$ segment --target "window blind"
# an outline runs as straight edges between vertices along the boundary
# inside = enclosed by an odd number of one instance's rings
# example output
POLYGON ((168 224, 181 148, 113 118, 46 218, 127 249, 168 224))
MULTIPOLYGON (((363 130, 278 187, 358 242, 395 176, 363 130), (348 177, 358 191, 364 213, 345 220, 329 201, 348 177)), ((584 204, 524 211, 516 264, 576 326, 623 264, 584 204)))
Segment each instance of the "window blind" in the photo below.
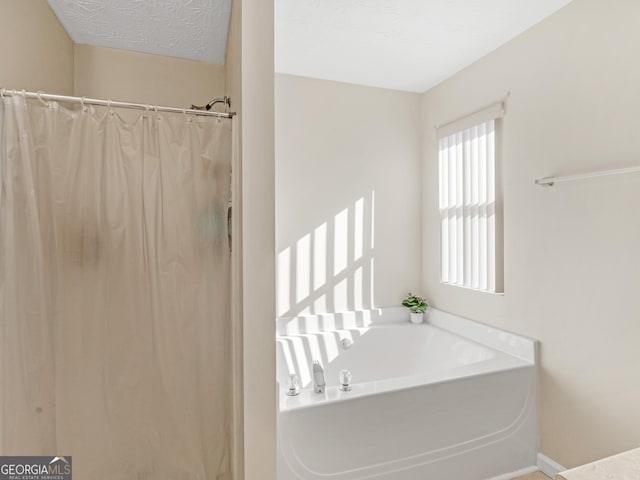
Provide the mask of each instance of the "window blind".
POLYGON ((438 130, 439 144, 439 206, 441 226, 441 282, 489 292, 502 292, 502 212, 496 180, 496 119, 501 115, 502 109, 491 108, 446 126, 438 130), (485 120, 479 121, 483 116, 485 120))

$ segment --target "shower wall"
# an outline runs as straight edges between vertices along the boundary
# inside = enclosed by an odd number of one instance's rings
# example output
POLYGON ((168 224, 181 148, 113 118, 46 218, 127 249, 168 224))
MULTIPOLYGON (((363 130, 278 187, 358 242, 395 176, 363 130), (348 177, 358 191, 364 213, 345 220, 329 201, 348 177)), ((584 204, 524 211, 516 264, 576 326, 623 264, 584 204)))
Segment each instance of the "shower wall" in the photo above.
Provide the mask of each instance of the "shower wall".
POLYGON ((44 0, 17 1, 13 0, 0 0, 0 43, 3 47, 0 53, 0 87, 25 89, 35 91, 40 90, 70 95, 74 94, 74 44, 49 7, 44 0))
POLYGON ((213 98, 225 96, 225 66, 176 58, 84 45, 74 43, 44 0, 17 1, 13 0, 0 0, 0 44, 11 47, 4 48, 0 54, 0 87, 42 91, 60 94, 104 98, 154 104, 185 106, 196 104, 203 105, 213 98))
POLYGON ((75 95, 99 98, 108 98, 134 102, 188 107, 192 104, 203 105, 214 98, 225 96, 225 66, 190 60, 77 44, 75 48, 74 89, 75 95))

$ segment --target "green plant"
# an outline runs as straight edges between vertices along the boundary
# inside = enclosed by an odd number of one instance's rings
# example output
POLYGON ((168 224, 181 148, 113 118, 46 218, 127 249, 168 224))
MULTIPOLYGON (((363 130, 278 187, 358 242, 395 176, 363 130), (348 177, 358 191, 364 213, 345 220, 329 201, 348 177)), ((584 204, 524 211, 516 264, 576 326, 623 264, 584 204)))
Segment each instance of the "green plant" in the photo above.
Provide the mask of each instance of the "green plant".
POLYGON ((409 293, 405 299, 403 300, 402 305, 408 308, 411 312, 416 313, 424 313, 428 306, 426 300, 422 297, 409 293))

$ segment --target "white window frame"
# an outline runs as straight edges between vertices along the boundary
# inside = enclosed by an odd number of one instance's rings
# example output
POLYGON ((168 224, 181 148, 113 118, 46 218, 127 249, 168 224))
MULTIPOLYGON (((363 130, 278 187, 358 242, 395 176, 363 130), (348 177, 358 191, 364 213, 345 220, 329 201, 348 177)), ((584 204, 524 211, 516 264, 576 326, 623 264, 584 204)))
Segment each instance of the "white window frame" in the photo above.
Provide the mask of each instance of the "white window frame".
POLYGON ((503 103, 499 103, 437 128, 439 181, 440 249, 440 283, 491 293, 504 293, 503 212, 500 159, 502 129, 503 103))

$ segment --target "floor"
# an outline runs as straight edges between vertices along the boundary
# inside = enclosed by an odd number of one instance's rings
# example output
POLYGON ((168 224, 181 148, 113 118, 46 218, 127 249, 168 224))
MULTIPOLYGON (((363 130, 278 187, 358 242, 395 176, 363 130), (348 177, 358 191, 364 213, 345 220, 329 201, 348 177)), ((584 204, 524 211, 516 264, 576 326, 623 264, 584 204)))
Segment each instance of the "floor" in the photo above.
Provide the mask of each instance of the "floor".
POLYGON ((540 472, 536 472, 524 476, 518 477, 512 480, 550 480, 549 477, 544 474, 540 472))

